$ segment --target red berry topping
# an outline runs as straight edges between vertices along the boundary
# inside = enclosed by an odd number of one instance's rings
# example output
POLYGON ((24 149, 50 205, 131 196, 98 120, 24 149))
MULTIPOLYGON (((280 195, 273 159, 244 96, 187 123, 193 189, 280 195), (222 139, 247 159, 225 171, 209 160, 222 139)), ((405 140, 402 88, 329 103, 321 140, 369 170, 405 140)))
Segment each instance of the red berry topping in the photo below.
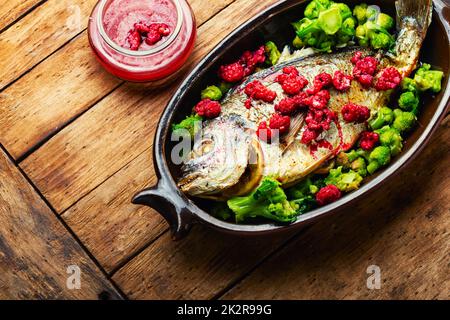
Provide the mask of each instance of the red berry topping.
POLYGON ((244 76, 247 76, 251 74, 255 71, 257 65, 260 64, 264 63, 266 58, 265 52, 265 48, 266 47, 262 46, 253 52, 247 51, 245 51, 239 61, 240 64, 243 65, 244 69, 244 76))
POLYGON ((352 122, 358 123, 362 123, 368 120, 370 116, 370 111, 367 107, 363 106, 360 106, 353 103, 349 103, 345 105, 344 105, 341 111, 344 120, 349 123, 352 122))
POLYGON ((306 127, 305 131, 303 133, 301 141, 302 143, 307 144, 316 139, 322 132, 330 129, 331 122, 336 119, 336 114, 332 111, 328 109, 319 110, 317 109, 310 109, 305 119, 306 127))
POLYGON ((149 45, 153 45, 160 41, 162 39, 162 35, 157 31, 159 30, 151 29, 147 34, 146 39, 145 37, 145 42, 149 45))
POLYGON ((333 80, 333 84, 336 89, 340 91, 344 91, 348 90, 351 86, 351 82, 353 78, 352 76, 344 74, 342 71, 336 71, 334 74, 333 80))
POLYGON ((361 133, 360 143, 360 147, 364 150, 369 151, 375 148, 379 141, 379 136, 377 133, 373 132, 366 131, 361 133))
POLYGON ((158 25, 157 23, 158 32, 163 36, 168 36, 170 33, 170 29, 168 25, 164 23, 159 23, 158 25))
POLYGON ((273 114, 269 121, 269 127, 274 130, 279 130, 279 134, 281 135, 287 133, 289 130, 290 124, 290 120, 289 116, 284 116, 280 114, 276 113, 274 114, 273 114))
POLYGON ((308 98, 309 106, 310 108, 319 109, 324 109, 327 105, 330 99, 330 95, 329 91, 325 90, 321 90, 314 95, 308 98))
POLYGON ((373 77, 375 73, 378 66, 378 60, 373 57, 369 56, 368 56, 357 61, 355 66, 353 70, 353 77, 363 85, 363 86, 368 87, 372 85, 373 77))
POLYGON ((294 113, 297 109, 297 101, 294 99, 296 98, 288 97, 283 99, 275 106, 275 111, 276 111, 283 115, 290 115, 294 113))
POLYGON ((332 77, 330 74, 326 73, 322 73, 317 75, 314 79, 313 84, 313 88, 308 89, 307 92, 310 94, 315 94, 325 88, 331 85, 332 83, 332 77))
POLYGON ((320 131, 312 130, 308 128, 306 128, 302 135, 301 142, 304 144, 308 144, 317 139, 321 132, 320 131))
POLYGON ((358 61, 362 59, 362 57, 363 53, 361 51, 357 51, 351 59, 352 64, 356 64, 358 61))
POLYGON ((269 89, 258 80, 254 80, 246 85, 244 91, 249 98, 251 98, 261 100, 269 103, 274 101, 277 95, 276 92, 269 89))
POLYGON ((375 85, 375 88, 380 91, 391 90, 389 89, 394 89, 401 83, 402 79, 401 75, 397 69, 393 67, 388 67, 383 70, 375 85))
POLYGON ((148 33, 151 29, 150 25, 142 21, 139 22, 134 24, 134 29, 139 32, 139 33, 144 34, 148 33))
POLYGON ((256 133, 260 140, 261 140, 268 143, 271 142, 272 134, 271 130, 268 127, 266 122, 265 121, 260 123, 256 132, 256 133))
POLYGON ((284 74, 288 74, 298 76, 299 74, 299 72, 297 68, 293 66, 286 66, 288 67, 284 67, 282 70, 284 74))
POLYGON ((244 67, 238 62, 234 62, 236 63, 228 64, 230 65, 221 66, 219 70, 219 77, 225 81, 231 83, 241 81, 244 77, 244 67))
POLYGON ((130 30, 127 37, 127 40, 130 46, 130 49, 135 51, 138 50, 142 42, 140 33, 136 30, 130 30))
POLYGON ((250 98, 246 100, 244 104, 244 106, 248 109, 250 109, 252 106, 252 98, 251 100, 250 98))
POLYGON ((319 205, 323 206, 334 202, 341 198, 342 195, 340 190, 334 185, 328 185, 328 186, 321 188, 317 194, 316 195, 316 201, 317 201, 319 205))
POLYGON ((220 115, 221 111, 221 105, 217 101, 213 101, 209 99, 204 99, 197 104, 194 109, 197 114, 203 117, 211 119, 216 117, 220 115))

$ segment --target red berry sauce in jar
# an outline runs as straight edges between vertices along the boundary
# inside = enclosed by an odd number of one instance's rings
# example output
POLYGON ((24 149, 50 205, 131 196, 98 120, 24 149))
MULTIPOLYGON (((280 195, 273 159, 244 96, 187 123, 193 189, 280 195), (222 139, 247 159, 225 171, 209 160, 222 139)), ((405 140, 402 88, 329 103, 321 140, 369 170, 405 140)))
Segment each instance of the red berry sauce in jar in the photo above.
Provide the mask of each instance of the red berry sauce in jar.
POLYGON ((169 76, 180 70, 186 61, 193 49, 196 36, 196 23, 191 9, 185 0, 100 0, 94 9, 89 20, 88 32, 90 44, 100 63, 104 66, 106 70, 124 80, 136 82, 147 82, 159 80, 169 76), (139 22, 149 25, 156 24, 163 24, 170 29, 159 37, 157 41, 145 41, 148 34, 140 32, 141 40, 136 33, 136 26, 139 22), (131 32, 135 32, 135 39, 139 44, 131 47, 129 37, 131 32))

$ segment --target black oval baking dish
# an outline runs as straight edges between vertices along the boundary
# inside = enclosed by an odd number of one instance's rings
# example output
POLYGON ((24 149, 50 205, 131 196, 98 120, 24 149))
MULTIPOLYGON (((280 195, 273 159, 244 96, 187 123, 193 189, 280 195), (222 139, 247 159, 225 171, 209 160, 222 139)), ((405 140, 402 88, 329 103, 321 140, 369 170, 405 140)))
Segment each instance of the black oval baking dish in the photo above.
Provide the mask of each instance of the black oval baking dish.
MULTIPOLYGON (((155 209, 169 222, 174 239, 179 239, 186 235, 193 223, 202 222, 219 230, 239 235, 267 234, 297 228, 342 208, 348 207, 351 203, 382 184, 397 173, 421 151, 445 115, 449 103, 450 85, 447 77, 450 72, 450 5, 440 0, 434 0, 434 17, 422 50, 422 60, 444 71, 446 76, 442 91, 433 99, 426 99, 424 108, 419 117, 420 125, 408 137, 403 152, 385 169, 368 179, 359 190, 352 192, 336 202, 299 216, 296 222, 288 225, 281 225, 274 223, 246 224, 237 224, 219 220, 207 212, 211 203, 203 200, 190 199, 177 188, 176 181, 181 169, 170 161, 170 154, 173 144, 170 140, 171 124, 182 120, 191 110, 192 106, 198 99, 200 91, 215 80, 213 78, 220 65, 230 62, 242 52, 249 49, 249 44, 259 44, 275 39, 278 44, 287 44, 294 38, 294 32, 288 22, 296 20, 302 16, 306 1, 290 0, 276 3, 236 29, 212 50, 183 81, 164 110, 158 125, 154 142, 154 165, 158 181, 156 185, 137 194, 132 203, 149 206, 155 209)), ((394 1, 373 1, 389 14, 395 14, 394 1)), ((355 5, 358 1, 348 1, 348 4, 355 5)))

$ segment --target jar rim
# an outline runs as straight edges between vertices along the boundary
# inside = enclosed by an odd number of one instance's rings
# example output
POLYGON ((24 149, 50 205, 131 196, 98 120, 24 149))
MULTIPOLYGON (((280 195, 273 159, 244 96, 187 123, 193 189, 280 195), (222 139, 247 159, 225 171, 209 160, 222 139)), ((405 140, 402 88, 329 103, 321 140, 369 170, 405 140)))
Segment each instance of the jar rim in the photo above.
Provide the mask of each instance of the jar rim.
POLYGON ((180 32, 183 22, 183 13, 181 5, 179 0, 171 0, 174 4, 176 8, 177 14, 177 22, 174 30, 168 38, 168 39, 159 45, 149 50, 136 51, 124 48, 112 40, 106 32, 104 27, 103 18, 105 7, 108 1, 115 1, 113 0, 99 0, 99 13, 97 16, 97 26, 100 34, 104 41, 113 49, 121 53, 126 55, 139 57, 140 56, 146 56, 161 52, 163 50, 171 44, 176 38, 180 32))

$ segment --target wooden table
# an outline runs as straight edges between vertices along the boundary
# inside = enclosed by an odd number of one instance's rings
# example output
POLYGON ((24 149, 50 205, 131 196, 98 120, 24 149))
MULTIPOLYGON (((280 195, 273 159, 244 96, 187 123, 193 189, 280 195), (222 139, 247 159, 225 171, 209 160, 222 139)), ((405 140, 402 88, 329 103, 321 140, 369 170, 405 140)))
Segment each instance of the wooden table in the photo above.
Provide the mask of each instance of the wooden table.
MULTIPOLYGON (((156 182, 151 159, 153 136, 157 121, 177 82, 163 90, 154 90, 124 83, 103 71, 92 55, 88 43, 86 29, 89 14, 97 0, 7 0, 0 10, 0 298, 214 299, 260 298, 265 299, 331 298, 344 299, 357 298, 378 299, 449 298, 450 227, 449 210, 450 183, 449 170, 450 129, 448 116, 424 152, 400 176, 351 210, 323 220, 300 232, 269 238, 240 239, 217 233, 202 226, 196 226, 185 240, 172 242, 165 222, 153 210, 129 204, 135 192, 156 182), (81 271, 81 290, 71 290, 66 286, 67 266, 78 266, 81 271), (367 289, 367 269, 372 264, 381 268, 381 290, 367 289)), ((199 34, 195 51, 189 61, 190 69, 225 36, 236 27, 275 0, 190 0, 198 22, 199 34)))

